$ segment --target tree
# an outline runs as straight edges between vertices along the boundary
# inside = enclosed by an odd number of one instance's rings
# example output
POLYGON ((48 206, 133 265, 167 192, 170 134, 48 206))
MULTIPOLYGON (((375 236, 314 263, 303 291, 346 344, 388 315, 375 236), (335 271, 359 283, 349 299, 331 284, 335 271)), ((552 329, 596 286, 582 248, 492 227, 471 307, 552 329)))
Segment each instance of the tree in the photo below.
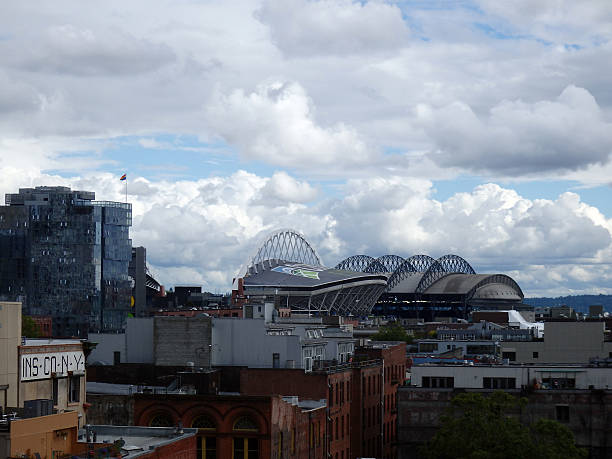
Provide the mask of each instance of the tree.
POLYGON ((401 325, 397 324, 391 324, 384 327, 379 328, 378 332, 370 337, 371 339, 377 341, 402 341, 408 343, 412 343, 413 339, 405 330, 401 325))
POLYGON ((30 316, 25 316, 25 314, 22 318, 22 328, 21 333, 23 337, 35 338, 40 337, 41 334, 39 326, 35 322, 30 316))
POLYGON ((497 458, 502 459, 575 459, 587 457, 586 451, 576 447, 572 432, 565 426, 556 421, 542 419, 529 426, 522 425, 516 416, 527 402, 526 398, 518 398, 499 390, 487 397, 479 393, 459 394, 451 402, 451 406, 446 414, 441 419, 441 426, 430 442, 422 448, 421 453, 425 459, 444 459, 448 458, 471 459, 497 458))

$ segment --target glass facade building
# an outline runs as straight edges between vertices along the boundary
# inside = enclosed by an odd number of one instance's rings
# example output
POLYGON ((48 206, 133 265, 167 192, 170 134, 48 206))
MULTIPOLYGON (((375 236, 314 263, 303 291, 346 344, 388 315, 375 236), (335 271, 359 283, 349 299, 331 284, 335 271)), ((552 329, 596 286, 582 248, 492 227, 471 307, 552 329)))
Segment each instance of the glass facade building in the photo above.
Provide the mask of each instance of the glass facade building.
POLYGON ((131 283, 128 277, 128 265, 131 259, 131 241, 128 236, 131 223, 131 204, 96 200, 94 192, 74 191, 66 187, 37 187, 20 189, 18 194, 6 194, 6 206, 0 206, 0 298, 23 302, 23 314, 52 316, 53 322, 53 334, 57 336, 86 336, 88 331, 123 331, 130 308, 131 283))

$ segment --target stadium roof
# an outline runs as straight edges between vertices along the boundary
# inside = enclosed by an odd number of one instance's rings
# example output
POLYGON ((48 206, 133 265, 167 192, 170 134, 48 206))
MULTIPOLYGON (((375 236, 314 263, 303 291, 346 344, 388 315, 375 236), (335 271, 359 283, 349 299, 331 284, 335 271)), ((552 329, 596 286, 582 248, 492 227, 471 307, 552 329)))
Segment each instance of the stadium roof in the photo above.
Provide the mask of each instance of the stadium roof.
POLYGON ((266 286, 283 288, 302 289, 322 288, 342 283, 373 281, 378 284, 386 286, 387 274, 374 274, 343 270, 281 260, 267 260, 258 266, 256 272, 247 274, 244 278, 244 286, 266 286))
POLYGON ((378 258, 374 258, 367 255, 357 255, 348 258, 339 263, 335 268, 348 269, 371 273, 382 272, 389 276, 387 293, 392 294, 422 295, 427 296, 462 295, 468 300, 483 301, 499 300, 510 301, 522 301, 524 294, 516 282, 508 276, 503 274, 477 274, 467 261, 456 255, 446 255, 436 260, 427 255, 415 255, 405 259, 396 255, 385 255, 378 258))

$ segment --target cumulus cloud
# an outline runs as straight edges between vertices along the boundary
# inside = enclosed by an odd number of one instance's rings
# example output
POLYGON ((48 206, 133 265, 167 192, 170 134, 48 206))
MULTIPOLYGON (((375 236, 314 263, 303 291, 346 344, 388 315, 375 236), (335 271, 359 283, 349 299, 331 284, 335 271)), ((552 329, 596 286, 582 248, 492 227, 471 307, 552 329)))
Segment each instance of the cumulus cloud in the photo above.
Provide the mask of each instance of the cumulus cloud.
POLYGON ((593 96, 585 89, 568 85, 556 100, 531 103, 520 101, 504 101, 492 108, 486 118, 478 117, 466 103, 457 102, 439 109, 423 106, 417 108, 417 117, 438 147, 434 158, 440 165, 457 166, 478 171, 489 170, 511 175, 556 170, 574 170, 596 163, 603 164, 608 162, 612 147, 612 123, 607 121, 593 96))
POLYGON ((397 6, 380 2, 353 2, 349 0, 316 1, 298 0, 266 0, 256 14, 261 21, 269 26, 273 41, 287 56, 304 55, 350 54, 383 51, 390 51, 407 44, 409 33, 408 27, 403 20, 401 11, 397 6))
POLYGON ((426 183, 407 183, 401 178, 380 178, 375 180, 353 181, 342 200, 334 205, 330 212, 335 220, 334 231, 344 243, 339 252, 347 256, 358 252, 379 255, 391 252, 406 256, 423 253, 437 257, 447 253, 457 253, 475 265, 486 269, 507 270, 520 266, 558 263, 563 264, 601 263, 608 259, 612 230, 609 222, 594 208, 583 203, 575 193, 564 193, 555 201, 526 199, 513 190, 490 184, 479 186, 469 193, 458 193, 440 203, 429 196, 431 190, 426 183))
POLYGON ((313 104, 303 87, 295 82, 273 82, 258 86, 257 90, 248 94, 241 90, 235 90, 228 95, 218 94, 215 100, 207 109, 208 123, 229 143, 238 147, 241 155, 251 159, 255 159, 290 168, 298 167, 307 168, 354 168, 369 163, 375 156, 361 135, 353 127, 340 123, 327 127, 320 126, 315 120, 313 104))
POLYGON ((307 182, 303 181, 298 181, 285 172, 276 172, 261 190, 261 198, 263 202, 277 202, 286 205, 290 203, 306 203, 315 199, 318 194, 317 190, 307 182))

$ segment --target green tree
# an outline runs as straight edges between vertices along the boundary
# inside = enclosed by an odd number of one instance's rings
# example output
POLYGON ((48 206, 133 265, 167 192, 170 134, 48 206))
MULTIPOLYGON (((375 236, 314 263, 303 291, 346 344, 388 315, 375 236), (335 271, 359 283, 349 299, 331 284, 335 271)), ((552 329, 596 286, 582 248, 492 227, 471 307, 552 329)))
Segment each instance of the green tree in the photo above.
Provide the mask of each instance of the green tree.
POLYGON ((483 459, 487 458, 510 459, 575 459, 587 457, 586 451, 575 446, 573 435, 567 427, 555 421, 545 419, 538 421, 530 426, 523 425, 513 414, 518 415, 521 409, 528 401, 524 398, 518 398, 504 392, 498 391, 487 397, 477 393, 457 395, 452 401, 449 411, 441 419, 441 426, 430 442, 422 448, 421 453, 425 459, 483 459))
POLYGON ((23 337, 34 338, 40 337, 41 333, 40 332, 40 328, 30 316, 25 316, 25 314, 22 318, 22 328, 21 333, 23 337))
POLYGON ((379 328, 378 332, 371 336, 371 339, 377 341, 402 341, 408 343, 412 343, 413 339, 405 330, 401 325, 397 324, 391 324, 386 326, 379 328))

